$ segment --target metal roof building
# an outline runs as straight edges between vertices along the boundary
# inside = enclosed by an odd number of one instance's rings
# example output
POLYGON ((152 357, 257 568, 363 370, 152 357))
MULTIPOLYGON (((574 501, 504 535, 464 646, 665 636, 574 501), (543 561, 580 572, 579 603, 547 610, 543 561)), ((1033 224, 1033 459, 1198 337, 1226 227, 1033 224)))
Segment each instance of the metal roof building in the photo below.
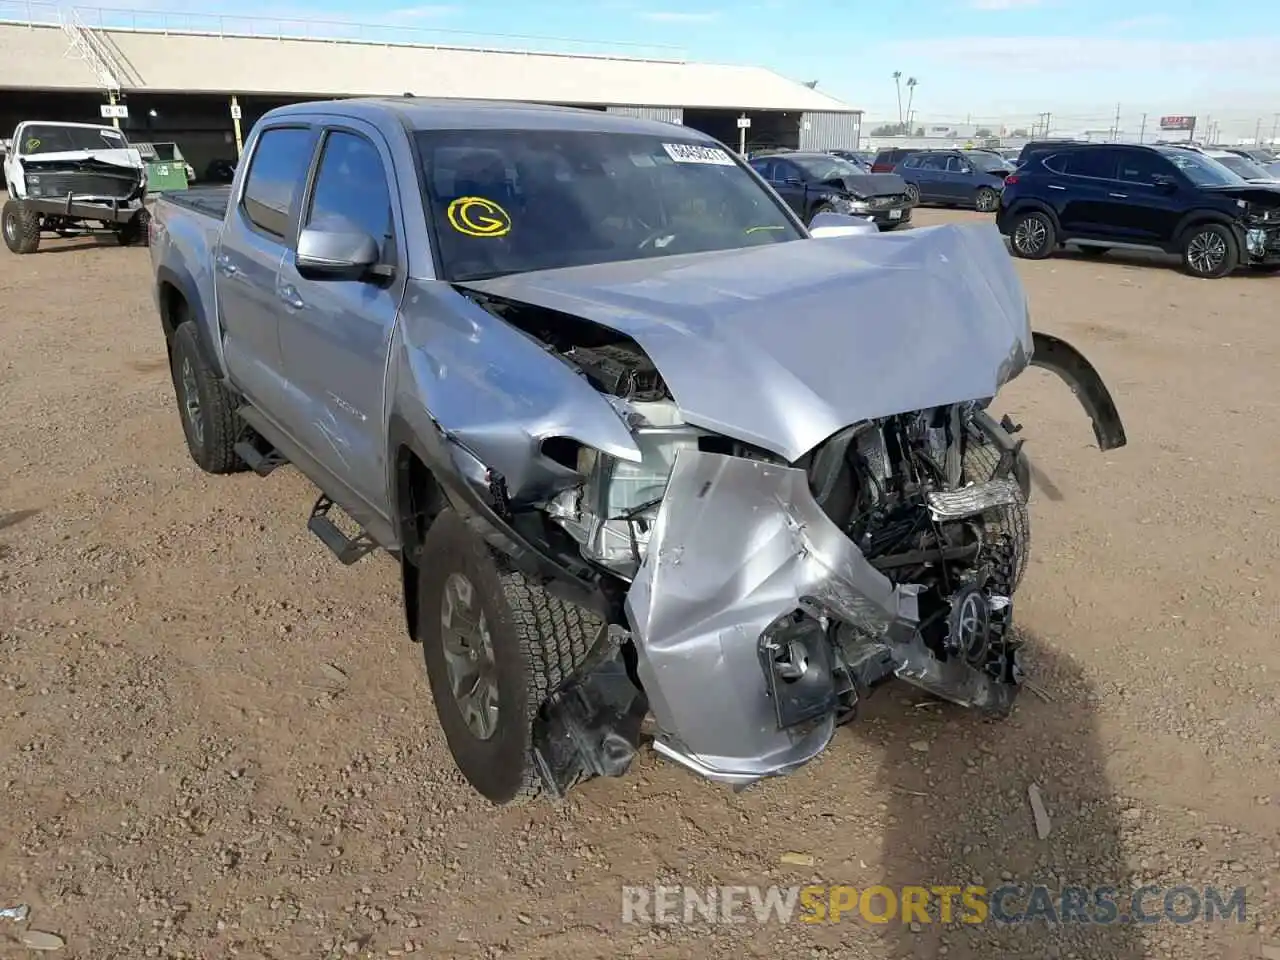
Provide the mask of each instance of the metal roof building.
MULTIPOLYGON (((613 53, 569 53, 527 48, 539 38, 522 38, 525 49, 500 49, 491 41, 475 46, 405 41, 405 29, 330 23, 329 35, 316 37, 317 23, 205 17, 207 29, 191 29, 189 16, 178 29, 170 25, 174 17, 153 11, 67 9, 34 0, 0 0, 0 129, 8 130, 42 106, 36 93, 86 96, 129 105, 128 135, 141 139, 193 139, 219 113, 225 127, 229 117, 227 97, 238 96, 246 120, 278 103, 307 98, 402 94, 488 100, 519 100, 605 109, 689 124, 732 144, 739 139, 739 118, 748 118, 750 143, 821 148, 857 145, 861 111, 762 67, 705 63, 613 53), (163 126, 178 123, 169 130, 148 130, 146 138, 136 137, 135 126, 163 126), (177 120, 175 114, 209 114, 209 118, 177 120), (21 102, 4 91, 23 92, 21 102)), ((76 116, 45 115, 39 119, 92 120, 100 113, 97 105, 71 107, 76 116)))

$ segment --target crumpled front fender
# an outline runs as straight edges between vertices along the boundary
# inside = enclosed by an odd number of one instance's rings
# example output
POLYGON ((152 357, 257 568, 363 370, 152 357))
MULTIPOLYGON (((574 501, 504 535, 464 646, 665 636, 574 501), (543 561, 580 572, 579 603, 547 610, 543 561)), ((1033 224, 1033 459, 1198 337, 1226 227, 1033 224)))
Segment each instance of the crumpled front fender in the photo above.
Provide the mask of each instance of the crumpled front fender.
POLYGON ((714 779, 743 782, 790 771, 823 751, 835 728, 834 714, 811 725, 780 730, 758 654, 759 637, 773 621, 802 604, 828 610, 842 621, 865 626, 870 634, 914 637, 917 615, 914 585, 895 587, 820 510, 802 470, 717 454, 683 450, 678 457, 650 541, 648 554, 633 582, 625 605, 637 648, 637 669, 660 732, 654 744, 658 751, 714 779))

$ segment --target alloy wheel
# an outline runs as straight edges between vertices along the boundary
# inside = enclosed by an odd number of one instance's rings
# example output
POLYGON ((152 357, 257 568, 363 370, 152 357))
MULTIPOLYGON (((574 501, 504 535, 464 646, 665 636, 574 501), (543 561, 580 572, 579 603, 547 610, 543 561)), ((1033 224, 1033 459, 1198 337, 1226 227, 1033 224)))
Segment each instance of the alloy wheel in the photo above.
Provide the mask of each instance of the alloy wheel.
POLYGON ((202 448, 204 441, 204 426, 201 411, 200 397, 197 380, 190 358, 185 356, 182 363, 181 374, 184 412, 196 445, 202 448))
POLYGON ((1188 245, 1186 257, 1189 265, 1196 273, 1206 275, 1211 274, 1220 268, 1227 255, 1227 246, 1223 237, 1215 231, 1206 230, 1199 233, 1193 237, 1188 245))
POLYGON ((484 611, 479 607, 475 587, 465 575, 454 572, 445 581, 441 618, 444 657, 447 670, 449 686, 459 710, 470 732, 479 740, 489 740, 496 732, 499 714, 499 699, 496 665, 488 622, 484 611))
POLYGON ((1030 255, 1034 254, 1041 250, 1047 238, 1047 229, 1040 217, 1029 217, 1020 221, 1014 232, 1013 243, 1019 252, 1030 255))

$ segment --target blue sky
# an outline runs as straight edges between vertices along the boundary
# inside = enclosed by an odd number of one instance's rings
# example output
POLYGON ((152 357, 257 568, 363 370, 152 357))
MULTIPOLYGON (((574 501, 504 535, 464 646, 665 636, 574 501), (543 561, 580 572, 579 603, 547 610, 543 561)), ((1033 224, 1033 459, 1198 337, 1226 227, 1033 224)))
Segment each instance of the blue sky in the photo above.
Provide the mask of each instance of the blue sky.
MULTIPOLYGON (((546 35, 677 48, 692 59, 753 63, 769 67, 798 80, 819 80, 819 89, 867 111, 870 119, 897 118, 893 70, 919 78, 914 105, 920 119, 983 121, 1052 112, 1070 126, 1110 126, 1119 102, 1123 126, 1136 128, 1142 114, 1209 114, 1251 136, 1260 117, 1267 135, 1280 107, 1280 6, 1273 0, 1238 0, 1224 5, 1181 0, 893 0, 738 0, 455 0, 405 1, 374 7, 351 0, 220 0, 208 0, 186 9, 213 13, 343 19, 396 24, 406 39, 448 40, 440 31, 546 35)), ((119 5, 183 9, 162 0, 119 0, 119 5)), ((456 36, 450 42, 477 43, 477 37, 456 36)))

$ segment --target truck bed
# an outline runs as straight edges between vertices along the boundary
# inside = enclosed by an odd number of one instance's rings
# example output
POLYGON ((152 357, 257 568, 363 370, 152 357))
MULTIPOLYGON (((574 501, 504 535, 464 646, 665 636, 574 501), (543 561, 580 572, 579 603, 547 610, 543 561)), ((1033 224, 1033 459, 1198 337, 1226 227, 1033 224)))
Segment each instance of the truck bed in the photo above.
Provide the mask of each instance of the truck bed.
POLYGON ((182 207, 221 221, 225 218, 230 199, 231 185, 211 185, 200 187, 194 187, 184 191, 164 194, 165 200, 173 205, 182 207))

